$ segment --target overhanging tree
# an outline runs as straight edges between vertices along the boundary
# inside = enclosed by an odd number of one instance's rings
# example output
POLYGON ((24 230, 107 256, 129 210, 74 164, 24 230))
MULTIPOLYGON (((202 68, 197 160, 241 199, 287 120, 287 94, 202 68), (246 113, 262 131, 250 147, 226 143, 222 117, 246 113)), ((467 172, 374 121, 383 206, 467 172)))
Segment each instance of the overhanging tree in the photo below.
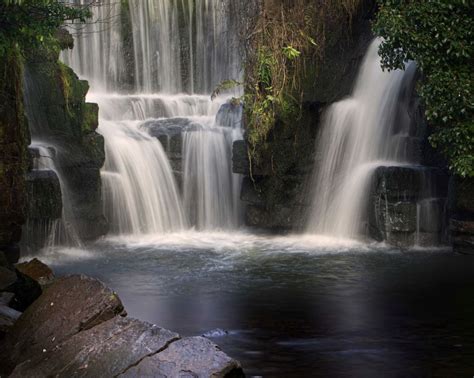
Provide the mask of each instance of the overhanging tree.
POLYGON ((431 144, 445 155, 448 161, 450 169, 456 174, 463 177, 474 177, 474 122, 473 118, 474 98, 474 77, 473 73, 474 41, 474 2, 470 0, 380 0, 380 9, 373 27, 375 34, 383 38, 379 53, 382 59, 382 67, 390 70, 404 67, 404 63, 410 60, 416 61, 424 79, 419 83, 419 92, 424 102, 427 118, 433 129, 430 138, 431 144))

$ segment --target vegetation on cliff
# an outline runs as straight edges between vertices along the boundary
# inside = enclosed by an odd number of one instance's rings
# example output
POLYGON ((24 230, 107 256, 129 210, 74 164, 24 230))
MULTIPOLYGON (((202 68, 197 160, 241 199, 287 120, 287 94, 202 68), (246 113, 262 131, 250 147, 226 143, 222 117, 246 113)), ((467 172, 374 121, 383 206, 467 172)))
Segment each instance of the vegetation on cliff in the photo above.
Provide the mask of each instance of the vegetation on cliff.
POLYGON ((260 11, 247 33, 250 37, 246 53, 245 101, 246 107, 247 140, 249 145, 249 159, 257 165, 265 160, 271 160, 272 153, 267 141, 275 125, 280 124, 290 127, 295 126, 301 117, 301 108, 303 100, 303 89, 307 66, 317 66, 324 54, 328 21, 338 20, 343 24, 350 25, 351 18, 359 6, 360 0, 317 1, 303 0, 288 2, 266 0, 262 2, 260 11))
POLYGON ((0 55, 4 53, 15 46, 17 46, 21 49, 32 49, 39 46, 46 45, 59 48, 58 40, 55 36, 58 29, 67 21, 79 20, 83 23, 90 14, 88 7, 79 7, 54 0, 3 0, 0 4, 0 55))
POLYGON ((389 69, 404 68, 404 64, 410 60, 416 61, 424 77, 419 87, 419 92, 424 102, 427 119, 433 128, 430 140, 432 145, 441 151, 447 159, 451 170, 462 177, 474 177, 474 77, 472 69, 474 53, 474 33, 473 2, 468 0, 459 0, 449 1, 443 0, 419 1, 381 0, 381 6, 374 27, 375 33, 383 38, 380 50, 383 67, 389 69))

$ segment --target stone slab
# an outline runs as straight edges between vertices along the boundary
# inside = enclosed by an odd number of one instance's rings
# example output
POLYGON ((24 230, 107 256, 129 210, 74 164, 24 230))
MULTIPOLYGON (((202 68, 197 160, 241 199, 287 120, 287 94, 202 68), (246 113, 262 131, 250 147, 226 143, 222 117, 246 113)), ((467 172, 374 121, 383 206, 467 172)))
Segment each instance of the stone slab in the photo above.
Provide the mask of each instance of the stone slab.
POLYGON ((88 277, 76 275, 58 279, 30 306, 26 310, 6 337, 4 342, 0 349, 0 358, 4 363, 2 368, 6 369, 11 368, 44 350, 50 350, 60 343, 81 331, 86 330, 110 319, 123 312, 123 306, 118 296, 101 282, 88 277))
POLYGON ((114 377, 124 372, 133 365, 137 364, 146 357, 154 354, 164 349, 173 341, 179 338, 178 334, 138 320, 119 317, 115 317, 91 329, 78 333, 63 343, 56 346, 51 350, 46 351, 16 367, 10 377, 27 377, 44 376, 67 377, 114 377))
POLYGON ((245 377, 239 363, 225 354, 213 343, 209 340, 203 337, 191 337, 178 340, 172 343, 162 352, 146 358, 123 374, 119 377, 135 378, 142 377, 178 377, 182 378, 201 377, 245 377))

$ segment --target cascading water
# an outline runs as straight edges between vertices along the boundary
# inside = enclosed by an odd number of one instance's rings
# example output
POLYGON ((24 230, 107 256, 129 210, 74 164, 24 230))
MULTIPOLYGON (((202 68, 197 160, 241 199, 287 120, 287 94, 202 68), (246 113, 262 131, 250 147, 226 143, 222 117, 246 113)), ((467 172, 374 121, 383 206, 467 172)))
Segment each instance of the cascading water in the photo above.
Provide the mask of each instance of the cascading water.
POLYGON ((33 172, 54 173, 58 180, 61 192, 62 211, 60 217, 56 219, 50 219, 42 221, 28 219, 24 227, 23 240, 24 247, 35 247, 39 249, 43 247, 49 248, 53 248, 60 245, 81 246, 82 243, 76 230, 72 214, 72 205, 69 199, 68 186, 63 177, 60 170, 56 169, 55 158, 56 152, 55 147, 50 144, 33 140, 30 146, 30 150, 35 152, 35 156, 33 159, 33 172))
POLYGON ((374 170, 381 165, 393 166, 410 163, 410 158, 405 145, 410 125, 404 116, 407 112, 399 101, 403 80, 413 79, 414 69, 400 70, 389 72, 382 71, 378 54, 379 41, 375 40, 371 45, 362 64, 352 96, 334 104, 327 110, 317 149, 317 156, 321 157, 321 161, 317 163, 313 184, 314 196, 312 210, 307 228, 307 233, 324 234, 338 237, 353 238, 358 236, 366 210, 366 205, 369 198, 369 188, 374 170))
MULTIPOLYGON (((221 125, 216 117, 220 106, 227 102, 223 97, 211 102, 210 93, 223 79, 240 78, 240 62, 235 19, 232 10, 237 4, 229 0, 130 0, 127 6, 110 0, 92 8, 95 21, 77 33, 74 49, 62 57, 80 75, 90 81, 92 90, 87 99, 98 103, 100 109, 99 132, 104 135, 106 143, 106 162, 103 171, 103 187, 105 210, 113 231, 120 234, 158 233, 179 230, 191 225, 200 229, 231 228, 239 224, 240 177, 231 173, 231 145, 233 140, 240 137, 240 120, 236 125, 221 125), (181 135, 181 172, 175 166, 172 154, 161 138, 170 127, 181 135), (183 184, 181 197, 176 178, 183 184)), ((75 3, 90 4, 90 0, 76 0, 75 3)))

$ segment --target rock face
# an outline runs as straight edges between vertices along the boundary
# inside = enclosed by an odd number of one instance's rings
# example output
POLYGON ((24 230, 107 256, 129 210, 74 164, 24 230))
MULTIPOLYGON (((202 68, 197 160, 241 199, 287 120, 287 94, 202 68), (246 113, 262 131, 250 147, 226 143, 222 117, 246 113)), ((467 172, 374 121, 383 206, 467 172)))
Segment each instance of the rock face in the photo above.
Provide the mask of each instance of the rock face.
MULTIPOLYGON (((301 118, 285 124, 278 119, 264 144, 261 161, 251 161, 251 173, 246 146, 239 142, 234 143, 233 168, 235 172, 253 176, 253 182, 262 199, 261 203, 247 203, 245 218, 248 226, 254 226, 271 231, 280 231, 298 228, 304 223, 308 205, 303 197, 307 181, 315 162, 315 142, 318 134, 322 112, 326 106, 350 94, 359 66, 373 37, 371 32, 370 19, 373 15, 375 2, 371 0, 361 1, 360 9, 352 17, 352 27, 341 26, 340 21, 328 20, 323 58, 320 63, 308 62, 303 79, 303 102, 301 118)), ((280 0, 272 2, 278 4, 280 0)))
POLYGON ((448 186, 449 178, 443 170, 437 168, 415 167, 378 167, 374 174, 371 192, 369 199, 369 235, 373 238, 380 241, 385 240, 391 244, 404 247, 415 245, 437 245, 448 240, 443 232, 446 231, 448 186))
POLYGON ((60 219, 62 215, 62 199, 60 183, 56 173, 51 170, 32 170, 26 175, 27 191, 27 221, 23 228, 22 237, 22 247, 27 250, 34 251, 41 249, 48 242, 49 234, 54 227, 56 221, 60 219))
POLYGON ((2 74, 2 80, 0 80, 0 212, 0 251, 4 251, 8 261, 15 262, 18 257, 18 243, 21 237, 21 228, 26 216, 26 186, 25 177, 28 167, 28 158, 27 149, 30 139, 27 122, 23 112, 22 89, 22 67, 20 54, 16 51, 0 52, 0 70, 2 74))
POLYGON ((86 377, 109 376, 158 376, 239 377, 243 376, 239 363, 227 356, 208 340, 201 337, 181 339, 178 334, 141 321, 124 317, 123 307, 119 298, 99 281, 82 276, 70 276, 55 281, 34 304, 27 309, 8 333, 0 349, 0 374, 9 374, 13 377, 55 376, 59 377, 82 376, 86 377))
MULTIPOLYGON (((71 69, 58 61, 58 54, 50 51, 38 51, 27 57, 25 65, 25 108, 33 141, 54 150, 53 162, 56 173, 60 175, 63 192, 70 203, 71 217, 79 237, 84 240, 95 239, 107 232, 107 224, 102 209, 100 170, 105 160, 104 143, 103 137, 95 131, 98 126, 98 108, 97 104, 85 103, 85 97, 89 88, 88 83, 79 79, 71 69)), ((57 189, 53 193, 45 190, 47 185, 53 185, 51 172, 47 181, 46 173, 34 171, 30 175, 29 179, 31 190, 29 214, 28 219, 44 219, 54 220, 57 213, 57 189)))

